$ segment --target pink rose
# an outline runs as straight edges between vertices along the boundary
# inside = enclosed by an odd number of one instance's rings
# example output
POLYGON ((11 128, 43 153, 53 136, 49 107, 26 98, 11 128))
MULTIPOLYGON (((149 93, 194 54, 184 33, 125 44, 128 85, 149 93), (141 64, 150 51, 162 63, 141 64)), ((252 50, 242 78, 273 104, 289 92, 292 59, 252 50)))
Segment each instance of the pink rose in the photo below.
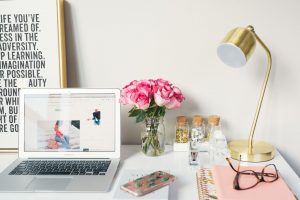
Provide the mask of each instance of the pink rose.
POLYGON ((181 91, 178 87, 175 86, 173 87, 174 95, 176 98, 180 103, 184 101, 182 100, 186 100, 185 99, 181 91))
POLYGON ((162 79, 157 79, 156 82, 154 97, 154 99, 157 105, 160 106, 165 106, 169 109, 177 108, 180 107, 181 103, 183 100, 183 96, 178 88, 173 86, 172 85, 169 81, 162 79))
POLYGON ((137 86, 137 90, 141 93, 147 94, 148 96, 152 96, 152 84, 151 80, 140 80, 142 81, 138 81, 137 86))
POLYGON ((170 100, 165 106, 169 109, 173 109, 178 108, 180 107, 183 100, 185 99, 182 93, 178 87, 173 87, 173 95, 170 100))
POLYGON ((179 88, 177 87, 172 87, 168 85, 165 85, 162 89, 158 90, 154 95, 154 98, 157 105, 162 106, 166 106, 166 108, 171 109, 179 108, 181 106, 181 102, 185 99, 184 98, 179 88))
POLYGON ((151 101, 151 97, 150 99, 149 96, 141 92, 137 93, 136 93, 134 97, 135 104, 134 105, 139 109, 147 109, 149 106, 151 101))
POLYGON ((131 82, 123 88, 121 92, 120 103, 125 104, 134 105, 135 102, 132 99, 132 97, 137 90, 136 87, 138 81, 135 80, 131 82))
POLYGON ((140 80, 142 81, 138 81, 136 89, 137 89, 137 92, 135 98, 135 106, 140 109, 146 109, 149 107, 151 100, 151 99, 153 95, 152 88, 152 84, 151 80, 140 80))
POLYGON ((165 106, 166 108, 170 109, 174 109, 180 107, 182 102, 185 98, 179 88, 172 85, 169 81, 162 79, 153 80, 152 78, 148 80, 143 80, 137 81, 135 80, 131 82, 122 89, 121 94, 120 103, 132 105, 136 107, 137 109, 141 109, 145 110, 149 108, 151 101, 154 100, 157 105, 161 107, 165 106))
POLYGON ((158 87, 156 92, 154 93, 154 97, 155 103, 159 106, 164 106, 170 102, 171 97, 172 97, 174 92, 173 91, 171 87, 172 86, 166 85, 165 86, 160 88, 161 87, 158 87))
POLYGON ((171 84, 166 80, 160 78, 160 79, 155 80, 154 82, 153 89, 153 93, 155 93, 160 89, 161 89, 165 86, 171 86, 171 84))
POLYGON ((122 89, 121 94, 120 102, 124 104, 134 105, 139 109, 147 109, 149 106, 151 101, 152 95, 152 86, 150 81, 146 80, 142 80, 140 81, 133 81, 122 89))
POLYGON ((170 85, 169 81, 159 78, 160 79, 158 79, 155 81, 157 86, 160 88, 161 88, 165 86, 171 86, 171 83, 170 85))

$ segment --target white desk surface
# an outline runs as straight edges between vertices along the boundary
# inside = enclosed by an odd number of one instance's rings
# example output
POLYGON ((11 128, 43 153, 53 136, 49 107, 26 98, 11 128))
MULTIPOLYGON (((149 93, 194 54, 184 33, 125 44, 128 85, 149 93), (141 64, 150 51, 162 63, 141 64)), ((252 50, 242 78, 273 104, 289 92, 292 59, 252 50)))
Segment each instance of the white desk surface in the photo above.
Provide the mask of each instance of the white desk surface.
MULTIPOLYGON (((188 161, 187 152, 175 152, 171 151, 171 146, 167 146, 165 154, 158 157, 146 157, 140 150, 140 145, 123 145, 121 149, 121 162, 110 192, 106 193, 0 193, 0 199, 7 200, 13 199, 14 200, 41 200, 39 199, 48 200, 60 200, 58 199, 67 200, 71 199, 74 200, 87 200, 91 199, 100 200, 108 200, 113 198, 119 180, 123 170, 127 169, 152 170, 168 170, 178 178, 170 187, 169 194, 169 200, 198 200, 196 177, 196 173, 197 167, 193 167, 189 166, 188 161)), ((300 195, 300 179, 280 154, 277 151, 274 159, 267 163, 275 163, 282 176, 299 199, 300 195)), ((17 153, 0 153, 0 171, 4 170, 9 164, 17 158, 17 153)), ((202 159, 205 167, 207 162, 208 157, 204 155, 202 159)), ((259 165, 266 165, 266 163, 259 163, 259 165)))

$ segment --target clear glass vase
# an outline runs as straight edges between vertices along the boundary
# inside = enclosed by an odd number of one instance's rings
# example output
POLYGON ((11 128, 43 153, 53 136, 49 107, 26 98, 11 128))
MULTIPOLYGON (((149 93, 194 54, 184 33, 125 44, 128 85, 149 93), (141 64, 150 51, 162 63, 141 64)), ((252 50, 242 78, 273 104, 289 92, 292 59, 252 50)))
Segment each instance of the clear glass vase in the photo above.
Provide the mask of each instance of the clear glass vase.
POLYGON ((148 156, 158 156, 164 153, 165 147, 165 129, 163 121, 163 117, 147 117, 144 122, 142 128, 141 136, 142 144, 141 143, 142 151, 143 153, 148 156))

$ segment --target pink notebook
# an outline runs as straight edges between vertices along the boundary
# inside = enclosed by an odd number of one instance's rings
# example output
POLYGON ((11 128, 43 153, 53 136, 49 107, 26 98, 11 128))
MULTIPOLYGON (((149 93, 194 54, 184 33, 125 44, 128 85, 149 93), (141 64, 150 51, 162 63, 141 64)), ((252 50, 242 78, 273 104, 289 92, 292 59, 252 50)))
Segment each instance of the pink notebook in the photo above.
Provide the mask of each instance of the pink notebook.
MULTIPOLYGON (((265 200, 269 199, 276 200, 295 200, 295 197, 286 184, 283 179, 279 177, 277 181, 270 183, 261 182, 252 189, 244 190, 237 190, 233 189, 233 181, 236 174, 230 167, 224 166, 216 166, 212 168, 214 183, 215 183, 217 196, 219 200, 265 200)), ((260 167, 241 167, 240 170, 250 169, 258 172, 263 169, 260 167)))

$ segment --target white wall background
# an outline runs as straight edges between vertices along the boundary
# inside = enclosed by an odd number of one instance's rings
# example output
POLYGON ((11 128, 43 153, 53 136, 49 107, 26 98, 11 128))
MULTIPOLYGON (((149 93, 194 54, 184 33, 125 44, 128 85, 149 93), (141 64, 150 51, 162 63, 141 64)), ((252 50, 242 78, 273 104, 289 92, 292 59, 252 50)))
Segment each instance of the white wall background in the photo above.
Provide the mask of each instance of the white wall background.
MULTIPOLYGON (((156 78, 161 77, 169 80, 182 89, 186 97, 186 101, 180 109, 167 112, 166 118, 167 134, 171 138, 175 123, 175 117, 182 114, 187 116, 217 114, 221 115, 224 131, 229 139, 239 139, 248 137, 249 132, 266 68, 266 58, 265 53, 259 45, 245 68, 235 69, 227 67, 216 57, 216 49, 218 44, 229 30, 237 26, 245 26, 251 23, 255 28, 257 33, 269 47, 273 56, 273 68, 255 135, 255 139, 263 139, 274 144, 291 165, 296 172, 300 175, 300 128, 298 124, 300 112, 299 48, 300 44, 300 0, 251 0, 245 1, 237 0, 79 0, 66 0, 65 6, 68 72, 69 87, 122 87, 133 79, 156 78)), ((122 107, 122 142, 128 144, 139 144, 139 126, 135 124, 134 119, 127 117, 128 107, 122 107)))

